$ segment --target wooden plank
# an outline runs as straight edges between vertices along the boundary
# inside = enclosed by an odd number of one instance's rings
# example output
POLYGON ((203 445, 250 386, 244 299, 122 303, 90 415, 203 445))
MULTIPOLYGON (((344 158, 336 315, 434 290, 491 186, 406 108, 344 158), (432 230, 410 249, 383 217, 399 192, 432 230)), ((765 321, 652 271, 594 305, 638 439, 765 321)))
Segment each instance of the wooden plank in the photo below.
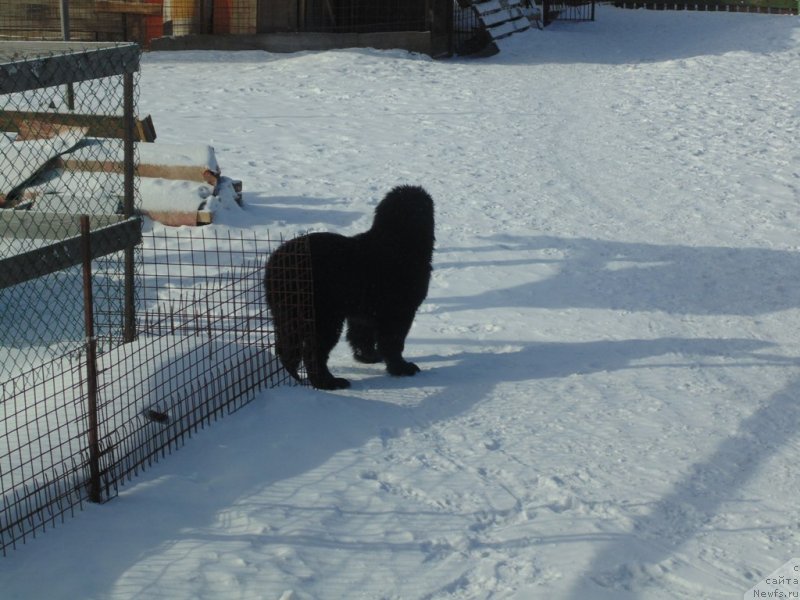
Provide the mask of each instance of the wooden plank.
POLYGON ((192 226, 210 224, 213 222, 213 213, 210 211, 203 210, 199 211, 143 211, 143 214, 164 225, 171 226, 192 226))
POLYGON ((530 28, 530 23, 526 18, 513 21, 507 21, 498 26, 493 27, 488 30, 494 40, 498 40, 518 32, 524 31, 530 28))
POLYGON ((102 12, 124 14, 154 16, 161 16, 163 8, 161 3, 140 3, 105 0, 98 0, 95 5, 97 11, 102 12))
POLYGON ((496 11, 504 8, 501 4, 499 0, 489 0, 487 1, 473 4, 474 8, 479 15, 482 15, 496 11))
MULTIPOLYGON (((140 178, 157 178, 203 182, 214 185, 215 181, 210 181, 206 171, 218 175, 220 170, 212 147, 202 144, 146 144, 138 144, 139 163, 137 167, 137 173, 140 178)), ((103 140, 97 140, 94 144, 77 150, 60 158, 60 166, 72 171, 122 173, 122 153, 118 143, 109 143, 103 140)))
POLYGON ((483 22, 487 27, 491 27, 509 21, 526 18, 524 14, 521 11, 512 9, 513 10, 506 10, 488 14, 483 17, 483 22))
POLYGON ((518 32, 524 31, 530 28, 531 22, 522 9, 522 0, 490 0, 482 2, 476 2, 471 5, 478 20, 485 26, 486 30, 493 40, 498 40, 518 32))
MULTIPOLYGON (((78 235, 56 243, 5 259, 0 260, 0 289, 28 281, 75 266, 82 262, 82 254, 81 236, 78 235)), ((134 247, 141 242, 141 218, 132 218, 91 232, 91 254, 93 259, 134 247)))
MULTIPOLYGON (((21 127, 25 127, 25 122, 38 121, 48 123, 87 128, 87 136, 91 137, 124 139, 124 116, 119 116, 45 112, 17 111, 5 111, 0 111, 0 131, 19 132, 21 127)), ((134 141, 152 142, 156 140, 156 135, 151 116, 147 115, 142 119, 136 119, 134 130, 134 141)))

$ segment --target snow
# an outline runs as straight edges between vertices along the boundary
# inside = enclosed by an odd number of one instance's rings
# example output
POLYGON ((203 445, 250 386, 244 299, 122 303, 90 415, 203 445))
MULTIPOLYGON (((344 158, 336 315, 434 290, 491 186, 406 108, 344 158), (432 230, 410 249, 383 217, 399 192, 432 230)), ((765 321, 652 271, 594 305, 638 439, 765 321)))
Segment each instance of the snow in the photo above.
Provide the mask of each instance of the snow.
POLYGON ((141 208, 146 211, 197 211, 208 199, 212 197, 213 187, 206 183, 194 181, 167 179, 155 177, 141 177, 139 181, 139 193, 142 199, 141 208))
POLYGON ((595 23, 559 23, 502 40, 501 53, 489 59, 437 61, 399 51, 356 50, 291 54, 200 52, 146 54, 143 61, 139 110, 152 114, 160 142, 211 144, 227 175, 244 180, 245 206, 218 213, 212 228, 293 234, 310 229, 355 233, 369 226, 374 205, 396 183, 424 184, 437 202, 437 245, 432 287, 409 336, 406 355, 424 370, 414 378, 392 379, 379 367, 355 364, 342 343, 331 358, 332 371, 353 381, 353 389, 332 393, 289 387, 270 390, 125 486, 119 496, 30 541, 0 562, 2 598, 429 599, 452 598, 661 599, 742 598, 800 553, 800 376, 800 209, 800 23, 796 17, 626 10, 600 5, 595 23))

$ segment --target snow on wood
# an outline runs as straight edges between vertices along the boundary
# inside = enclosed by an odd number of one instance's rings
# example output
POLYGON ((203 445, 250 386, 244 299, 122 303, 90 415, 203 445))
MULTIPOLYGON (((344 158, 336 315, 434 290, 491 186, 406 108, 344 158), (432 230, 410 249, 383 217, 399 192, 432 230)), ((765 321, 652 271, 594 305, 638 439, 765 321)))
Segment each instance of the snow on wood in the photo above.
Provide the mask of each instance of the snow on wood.
MULTIPOLYGON (((221 173, 213 147, 203 144, 156 144, 144 143, 137 145, 139 161, 137 172, 141 177, 157 177, 169 179, 180 179, 192 181, 208 181, 206 170, 217 176, 221 173)), ((64 168, 85 171, 122 172, 123 151, 119 144, 97 139, 85 147, 77 149, 67 156, 62 157, 64 168)))
POLYGON ((491 28, 489 31, 494 39, 497 40, 510 35, 514 33, 526 30, 530 28, 530 22, 526 19, 519 19, 512 21, 508 21, 496 27, 491 28))
POLYGON ((515 33, 529 29, 531 22, 524 13, 522 0, 491 0, 491 1, 472 5, 478 19, 482 22, 493 39, 498 40, 515 33))
MULTIPOLYGON (((525 17, 519 9, 512 9, 514 10, 500 11, 485 15, 483 19, 486 26, 490 28, 498 24, 508 21, 512 21, 518 19, 525 19, 525 17)), ((526 26, 530 24, 525 20, 524 22, 526 26)))

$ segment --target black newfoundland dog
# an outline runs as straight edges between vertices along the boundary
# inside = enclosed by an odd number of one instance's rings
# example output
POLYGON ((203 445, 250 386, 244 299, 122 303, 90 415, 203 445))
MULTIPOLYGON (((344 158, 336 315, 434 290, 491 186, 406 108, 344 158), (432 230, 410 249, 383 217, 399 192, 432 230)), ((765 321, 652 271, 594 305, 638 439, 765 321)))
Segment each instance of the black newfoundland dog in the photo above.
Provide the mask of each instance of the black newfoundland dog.
POLYGON ((298 380, 298 367, 303 362, 311 384, 318 389, 341 389, 350 386, 349 380, 332 376, 327 365, 329 355, 341 336, 343 325, 347 321, 347 338, 356 360, 365 363, 385 362, 388 373, 397 376, 413 375, 421 370, 402 356, 406 338, 418 308, 427 295, 432 266, 434 239, 434 201, 422 187, 400 186, 391 190, 376 207, 372 228, 351 238, 333 233, 311 233, 286 242, 273 252, 267 263, 265 281, 267 299, 274 321, 277 354, 285 368, 298 380), (311 266, 311 279, 302 261, 311 266), (313 297, 313 315, 308 300, 313 297))

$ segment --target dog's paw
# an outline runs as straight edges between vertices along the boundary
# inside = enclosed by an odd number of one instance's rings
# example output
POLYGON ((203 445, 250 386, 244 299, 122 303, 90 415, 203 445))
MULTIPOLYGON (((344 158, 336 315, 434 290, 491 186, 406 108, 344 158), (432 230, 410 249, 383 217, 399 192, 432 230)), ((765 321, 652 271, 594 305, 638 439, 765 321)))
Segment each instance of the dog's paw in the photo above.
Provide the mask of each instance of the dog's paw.
POLYGON ((416 364, 406 361, 388 364, 387 370, 391 376, 413 376, 421 370, 416 364))
POLYGON ((312 386, 317 389, 326 390, 348 389, 351 385, 348 379, 332 377, 333 378, 326 379, 319 381, 312 381, 312 386))

